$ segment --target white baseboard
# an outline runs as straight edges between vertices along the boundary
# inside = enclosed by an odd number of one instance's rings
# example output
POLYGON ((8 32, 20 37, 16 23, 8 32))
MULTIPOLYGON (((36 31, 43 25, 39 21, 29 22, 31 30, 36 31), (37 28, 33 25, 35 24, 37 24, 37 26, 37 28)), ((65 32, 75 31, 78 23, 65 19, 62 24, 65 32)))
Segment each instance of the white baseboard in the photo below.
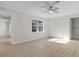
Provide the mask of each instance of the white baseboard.
MULTIPOLYGON (((38 39, 33 39, 31 40, 27 40, 15 42, 11 41, 11 44, 17 44, 21 43, 28 42, 35 40, 40 40, 38 39)), ((39 39, 44 39, 49 38, 47 37, 45 38, 41 38, 39 39)))

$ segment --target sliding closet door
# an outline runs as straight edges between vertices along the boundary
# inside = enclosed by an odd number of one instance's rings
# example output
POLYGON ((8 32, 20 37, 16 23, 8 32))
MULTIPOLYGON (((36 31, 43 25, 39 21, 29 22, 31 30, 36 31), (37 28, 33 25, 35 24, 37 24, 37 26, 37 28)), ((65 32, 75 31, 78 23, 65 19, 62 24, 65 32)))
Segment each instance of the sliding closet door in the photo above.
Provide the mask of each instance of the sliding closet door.
POLYGON ((72 38, 79 38, 79 18, 73 18, 72 21, 72 38))

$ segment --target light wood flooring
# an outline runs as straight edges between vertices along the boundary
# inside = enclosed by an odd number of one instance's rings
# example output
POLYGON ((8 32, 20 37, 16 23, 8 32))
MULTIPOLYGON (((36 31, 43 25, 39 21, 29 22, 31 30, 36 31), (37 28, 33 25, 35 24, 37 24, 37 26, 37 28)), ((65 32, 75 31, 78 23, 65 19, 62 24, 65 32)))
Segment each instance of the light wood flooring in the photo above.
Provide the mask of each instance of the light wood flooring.
POLYGON ((63 40, 59 41, 58 40, 60 39, 54 40, 56 38, 49 38, 47 39, 41 39, 28 42, 18 44, 14 45, 11 45, 9 41, 7 42, 0 43, 0 57, 79 57, 79 41, 78 40, 76 41, 77 40, 72 40, 67 42, 63 42, 63 40))

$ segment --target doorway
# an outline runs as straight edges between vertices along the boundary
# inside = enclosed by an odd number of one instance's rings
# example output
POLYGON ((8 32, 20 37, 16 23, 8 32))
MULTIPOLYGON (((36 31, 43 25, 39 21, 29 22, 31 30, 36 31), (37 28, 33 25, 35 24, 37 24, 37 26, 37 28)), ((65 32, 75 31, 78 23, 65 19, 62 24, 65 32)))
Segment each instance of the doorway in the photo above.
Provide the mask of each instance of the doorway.
POLYGON ((6 42, 10 42, 10 37, 11 39, 10 32, 10 21, 8 19, 7 21, 2 19, 0 19, 0 43, 6 42))

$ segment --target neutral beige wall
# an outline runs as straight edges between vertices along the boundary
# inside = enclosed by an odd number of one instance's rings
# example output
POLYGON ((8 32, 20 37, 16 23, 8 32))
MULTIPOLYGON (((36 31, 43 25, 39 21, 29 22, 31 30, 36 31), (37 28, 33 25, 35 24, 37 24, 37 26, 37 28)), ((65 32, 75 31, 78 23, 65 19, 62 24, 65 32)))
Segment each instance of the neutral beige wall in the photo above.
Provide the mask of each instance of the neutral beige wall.
POLYGON ((67 40, 71 39, 70 38, 69 36, 70 36, 69 30, 70 30, 69 26, 71 25, 69 23, 70 21, 68 17, 58 17, 60 18, 55 18, 50 20, 49 23, 49 27, 48 25, 49 29, 48 31, 49 37, 54 37, 61 38, 67 40))
POLYGON ((43 38, 47 38, 48 37, 47 34, 47 20, 45 20, 41 18, 37 18, 37 19, 38 20, 42 20, 44 24, 44 32, 39 32, 33 33, 32 30, 32 19, 36 19, 36 18, 33 17, 33 16, 26 14, 24 14, 19 12, 15 12, 13 13, 12 14, 12 18, 11 25, 11 29, 12 41, 10 41, 14 44, 22 42, 25 42, 38 39, 43 38))

